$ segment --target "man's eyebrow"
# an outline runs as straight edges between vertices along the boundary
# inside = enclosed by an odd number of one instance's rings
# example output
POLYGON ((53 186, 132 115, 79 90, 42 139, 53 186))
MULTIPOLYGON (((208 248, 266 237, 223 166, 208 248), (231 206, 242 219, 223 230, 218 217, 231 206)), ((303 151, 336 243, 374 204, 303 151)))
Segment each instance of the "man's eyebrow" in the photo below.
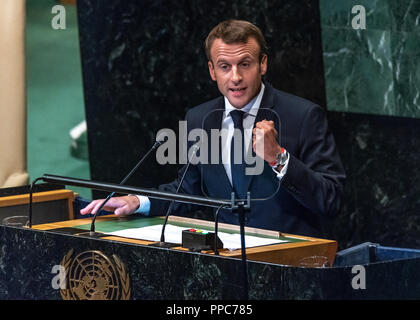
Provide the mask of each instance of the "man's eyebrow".
POLYGON ((243 58, 238 62, 241 63, 247 61, 253 60, 252 59, 252 58, 248 56, 243 58))
MULTIPOLYGON (((247 56, 244 57, 240 59, 238 63, 243 63, 241 62, 252 60, 252 57, 247 55, 247 56)), ((231 63, 223 58, 221 59, 216 61, 216 64, 223 64, 221 63, 231 64, 231 63)))
POLYGON ((219 59, 221 60, 217 60, 216 63, 217 64, 226 63, 227 64, 231 64, 229 62, 223 59, 219 59))

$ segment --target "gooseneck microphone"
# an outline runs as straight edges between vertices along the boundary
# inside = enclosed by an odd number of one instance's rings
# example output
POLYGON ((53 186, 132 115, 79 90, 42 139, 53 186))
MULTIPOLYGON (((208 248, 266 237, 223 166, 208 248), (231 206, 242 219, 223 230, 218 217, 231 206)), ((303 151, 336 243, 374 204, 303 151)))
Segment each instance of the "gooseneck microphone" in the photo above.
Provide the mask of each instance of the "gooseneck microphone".
MULTIPOLYGON (((120 183, 120 185, 121 185, 125 184, 128 179, 133 175, 148 156, 162 144, 162 143, 159 138, 156 138, 156 140, 154 144, 149 150, 139 161, 136 165, 125 177, 120 183)), ((89 234, 89 236, 94 237, 99 235, 102 233, 96 233, 95 230, 95 223, 97 215, 105 205, 115 194, 115 192, 111 192, 107 197, 102 203, 98 209, 95 213, 92 219, 91 226, 89 234)))
MULTIPOLYGON (((156 244, 152 244, 162 247, 168 247, 176 245, 180 245, 179 244, 175 244, 165 243, 165 237, 164 235, 169 216, 172 210, 173 205, 175 201, 171 201, 171 202, 166 213, 164 222, 162 226, 162 229, 160 241, 156 244)), ((186 166, 175 193, 178 193, 182 185, 185 178, 187 172, 190 166, 192 160, 195 156, 199 148, 200 147, 196 144, 195 143, 192 147, 192 151, 191 156, 186 166)))

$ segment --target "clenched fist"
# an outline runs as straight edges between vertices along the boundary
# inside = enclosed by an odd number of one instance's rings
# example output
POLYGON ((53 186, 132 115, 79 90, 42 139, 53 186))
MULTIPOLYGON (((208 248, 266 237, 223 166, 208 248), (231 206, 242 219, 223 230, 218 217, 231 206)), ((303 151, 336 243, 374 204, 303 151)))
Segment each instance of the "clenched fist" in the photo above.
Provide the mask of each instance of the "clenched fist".
POLYGON ((277 154, 281 153, 281 149, 282 149, 277 140, 278 134, 274 126, 274 121, 262 120, 264 121, 257 122, 255 127, 253 130, 253 149, 255 153, 269 163, 274 163, 277 159, 277 154))

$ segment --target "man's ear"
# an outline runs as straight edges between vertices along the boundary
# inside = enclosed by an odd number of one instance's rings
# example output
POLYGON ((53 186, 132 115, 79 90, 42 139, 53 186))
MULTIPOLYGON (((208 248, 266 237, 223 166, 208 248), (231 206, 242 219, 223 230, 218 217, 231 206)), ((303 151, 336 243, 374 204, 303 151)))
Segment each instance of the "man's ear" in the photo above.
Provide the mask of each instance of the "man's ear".
POLYGON ((210 75, 212 80, 215 81, 216 81, 214 66, 212 62, 210 61, 208 61, 208 66, 210 75))
POLYGON ((260 66, 261 70, 261 74, 262 76, 266 74, 267 70, 267 63, 268 57, 265 53, 261 59, 260 66))

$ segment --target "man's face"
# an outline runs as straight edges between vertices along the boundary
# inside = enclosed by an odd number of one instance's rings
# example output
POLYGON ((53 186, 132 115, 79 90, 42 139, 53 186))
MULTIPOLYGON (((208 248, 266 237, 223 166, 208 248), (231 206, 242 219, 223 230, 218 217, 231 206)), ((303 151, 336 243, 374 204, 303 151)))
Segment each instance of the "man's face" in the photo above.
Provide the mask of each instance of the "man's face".
POLYGON ((262 77, 267 72, 267 57, 265 54, 261 60, 259 59, 260 49, 256 40, 251 36, 246 43, 230 44, 226 44, 220 39, 215 39, 210 49, 211 61, 208 62, 209 70, 212 80, 217 82, 219 91, 224 95, 235 108, 242 108, 256 96, 259 92, 261 87, 262 77))

